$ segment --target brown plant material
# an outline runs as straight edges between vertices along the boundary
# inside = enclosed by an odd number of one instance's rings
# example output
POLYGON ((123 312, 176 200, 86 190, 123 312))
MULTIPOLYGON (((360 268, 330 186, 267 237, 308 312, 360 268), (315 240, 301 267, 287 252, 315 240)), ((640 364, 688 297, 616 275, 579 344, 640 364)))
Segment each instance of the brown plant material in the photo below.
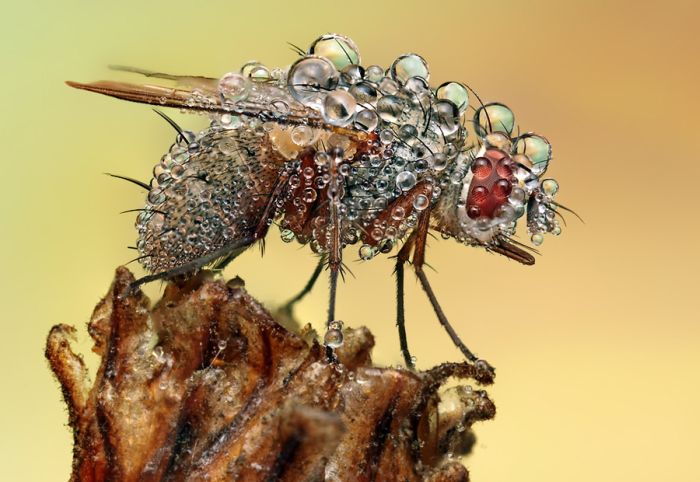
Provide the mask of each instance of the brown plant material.
POLYGON ((47 340, 46 355, 63 391, 74 436, 73 481, 178 481, 182 480, 293 481, 468 481, 467 469, 447 455, 465 453, 473 441, 471 423, 493 417, 496 409, 484 392, 461 386, 437 393, 448 377, 472 378, 483 384, 491 383, 490 374, 466 363, 445 364, 424 372, 371 366, 370 354, 374 338, 366 328, 345 331, 345 343, 337 352, 339 363, 327 363, 323 347, 283 328, 249 295, 238 281, 224 283, 204 273, 182 284, 169 283, 161 300, 150 310, 148 299, 140 292, 129 294, 128 286, 134 279, 126 268, 119 268, 109 293, 97 306, 88 327, 102 361, 92 387, 83 360, 69 348, 76 329, 65 325, 54 326, 47 340))

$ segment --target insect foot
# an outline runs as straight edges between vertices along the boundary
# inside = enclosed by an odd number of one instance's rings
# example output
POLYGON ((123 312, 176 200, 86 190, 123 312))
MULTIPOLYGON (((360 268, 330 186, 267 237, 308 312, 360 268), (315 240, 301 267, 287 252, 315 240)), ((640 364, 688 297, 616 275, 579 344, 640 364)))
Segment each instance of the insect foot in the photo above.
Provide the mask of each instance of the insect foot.
POLYGON ((245 290, 242 282, 225 283, 206 272, 166 286, 163 296, 152 308, 143 292, 126 290, 135 279, 126 268, 120 268, 108 293, 95 309, 88 328, 101 363, 92 383, 82 358, 70 349, 76 330, 64 324, 53 327, 47 339, 46 356, 62 388, 74 437, 72 481, 244 480, 249 481, 466 481, 469 473, 456 457, 471 450, 474 440, 471 424, 494 417, 496 409, 484 391, 465 384, 445 390, 443 384, 450 376, 483 384, 491 381, 478 364, 448 363, 423 372, 373 366, 370 355, 375 340, 366 328, 342 328, 343 343, 334 348, 338 363, 329 363, 319 341, 284 329, 245 290))

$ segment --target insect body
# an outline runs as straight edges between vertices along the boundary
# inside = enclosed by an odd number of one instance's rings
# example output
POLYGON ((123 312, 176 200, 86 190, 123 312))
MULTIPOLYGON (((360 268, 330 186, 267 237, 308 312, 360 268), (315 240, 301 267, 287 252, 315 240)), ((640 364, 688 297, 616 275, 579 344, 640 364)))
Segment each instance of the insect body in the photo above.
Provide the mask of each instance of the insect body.
POLYGON ((361 67, 359 50, 349 38, 330 33, 317 39, 288 69, 270 69, 253 61, 219 79, 169 75, 127 68, 150 77, 177 80, 177 88, 109 82, 68 85, 124 99, 202 113, 212 119, 208 128, 197 134, 179 129, 176 141, 155 167, 145 206, 137 218, 139 260, 151 274, 136 283, 191 273, 207 266, 223 267, 244 249, 264 239, 273 223, 279 226, 283 241, 307 244, 322 260, 306 290, 295 301, 308 291, 324 266, 329 267, 331 287, 326 344, 333 348, 342 337, 335 315, 335 288, 346 247, 355 246, 364 261, 398 248, 396 271, 398 296, 397 322, 406 364, 413 366, 403 325, 403 265, 410 260, 447 333, 471 362, 478 359, 460 340, 440 308, 423 270, 427 233, 432 230, 467 245, 481 247, 529 265, 535 262, 528 248, 513 240, 517 219, 525 215, 532 244, 539 245, 545 232, 559 234, 555 180, 542 178, 552 156, 548 140, 533 133, 517 134, 512 111, 500 103, 483 104, 477 95, 462 83, 450 82, 431 88, 427 63, 417 54, 401 55, 387 70, 378 66, 361 67))

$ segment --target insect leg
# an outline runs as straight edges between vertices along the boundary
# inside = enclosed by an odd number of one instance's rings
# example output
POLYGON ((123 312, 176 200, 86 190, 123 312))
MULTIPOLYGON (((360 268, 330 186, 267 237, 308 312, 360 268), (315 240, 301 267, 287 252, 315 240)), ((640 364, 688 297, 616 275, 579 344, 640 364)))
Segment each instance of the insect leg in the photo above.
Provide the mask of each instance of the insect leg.
POLYGON ((410 369, 414 369, 415 365, 409 350, 408 345, 405 326, 404 286, 404 265, 408 260, 414 241, 414 237, 410 236, 398 254, 395 270, 397 293, 396 299, 397 303, 397 310, 396 314, 397 318, 396 324, 398 329, 399 335, 400 346, 406 366, 410 369))
POLYGON ((437 299, 426 275, 423 269, 425 258, 425 250, 427 237, 429 226, 429 208, 421 213, 416 231, 416 238, 413 259, 413 266, 417 277, 430 302, 439 321, 448 334, 452 341, 460 350, 467 359, 472 362, 478 362, 485 365, 486 370, 493 373, 493 368, 487 363, 482 361, 463 343, 445 315, 437 299))
POLYGON ((310 278, 307 282, 303 289, 295 296, 286 302, 279 310, 287 314, 291 316, 295 304, 302 300, 313 288, 321 273, 325 264, 324 260, 320 259, 317 265, 310 278))
MULTIPOLYGON (((342 265, 342 248, 340 230, 340 200, 341 196, 340 175, 338 171, 336 159, 338 158, 342 159, 342 151, 337 151, 332 153, 332 158, 329 171, 330 176, 327 193, 329 200, 329 223, 328 250, 328 264, 330 272, 329 307, 328 309, 327 330, 331 330, 331 325, 335 320, 336 296, 338 276, 342 265)), ((336 361, 332 346, 326 344, 326 353, 329 361, 336 361)))

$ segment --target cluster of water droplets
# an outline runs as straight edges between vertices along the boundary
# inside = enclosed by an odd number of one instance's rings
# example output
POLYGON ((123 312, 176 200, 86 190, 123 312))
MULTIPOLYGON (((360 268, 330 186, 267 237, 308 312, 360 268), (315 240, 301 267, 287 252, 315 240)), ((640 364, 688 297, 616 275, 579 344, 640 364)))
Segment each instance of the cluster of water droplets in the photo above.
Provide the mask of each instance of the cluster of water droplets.
POLYGON ((257 225, 254 220, 266 199, 262 194, 269 191, 278 173, 278 166, 266 160, 260 139, 267 135, 260 121, 251 118, 245 131, 226 130, 219 126, 209 128, 199 134, 183 131, 154 169, 146 204, 137 217, 136 224, 139 235, 136 246, 141 255, 141 262, 149 271, 158 272, 172 269, 209 254, 213 251, 250 234, 257 225))
POLYGON ((285 193, 278 198, 268 224, 279 217, 282 240, 308 243, 317 253, 327 252, 332 228, 339 229, 342 247, 358 243, 360 258, 367 259, 389 250, 416 226, 420 213, 431 206, 435 224, 445 237, 452 237, 467 244, 486 244, 498 234, 513 234, 516 220, 526 213, 533 244, 541 244, 543 232, 560 233, 553 197, 559 187, 553 179, 541 179, 551 158, 551 147, 544 137, 529 133, 516 136, 513 111, 501 103, 484 104, 460 82, 446 82, 431 88, 428 62, 413 52, 399 56, 388 68, 362 65, 359 49, 351 39, 337 34, 325 34, 314 41, 289 68, 271 68, 253 60, 238 70, 224 74, 211 88, 194 88, 186 104, 210 113, 211 125, 201 133, 183 132, 155 169, 147 204, 137 220, 142 263, 153 272, 180 266, 252 231, 279 174, 285 168, 291 172, 285 193), (485 190, 496 189, 503 198, 497 208, 480 215, 467 201, 473 181, 488 148, 497 150, 507 157, 507 171, 485 190))

